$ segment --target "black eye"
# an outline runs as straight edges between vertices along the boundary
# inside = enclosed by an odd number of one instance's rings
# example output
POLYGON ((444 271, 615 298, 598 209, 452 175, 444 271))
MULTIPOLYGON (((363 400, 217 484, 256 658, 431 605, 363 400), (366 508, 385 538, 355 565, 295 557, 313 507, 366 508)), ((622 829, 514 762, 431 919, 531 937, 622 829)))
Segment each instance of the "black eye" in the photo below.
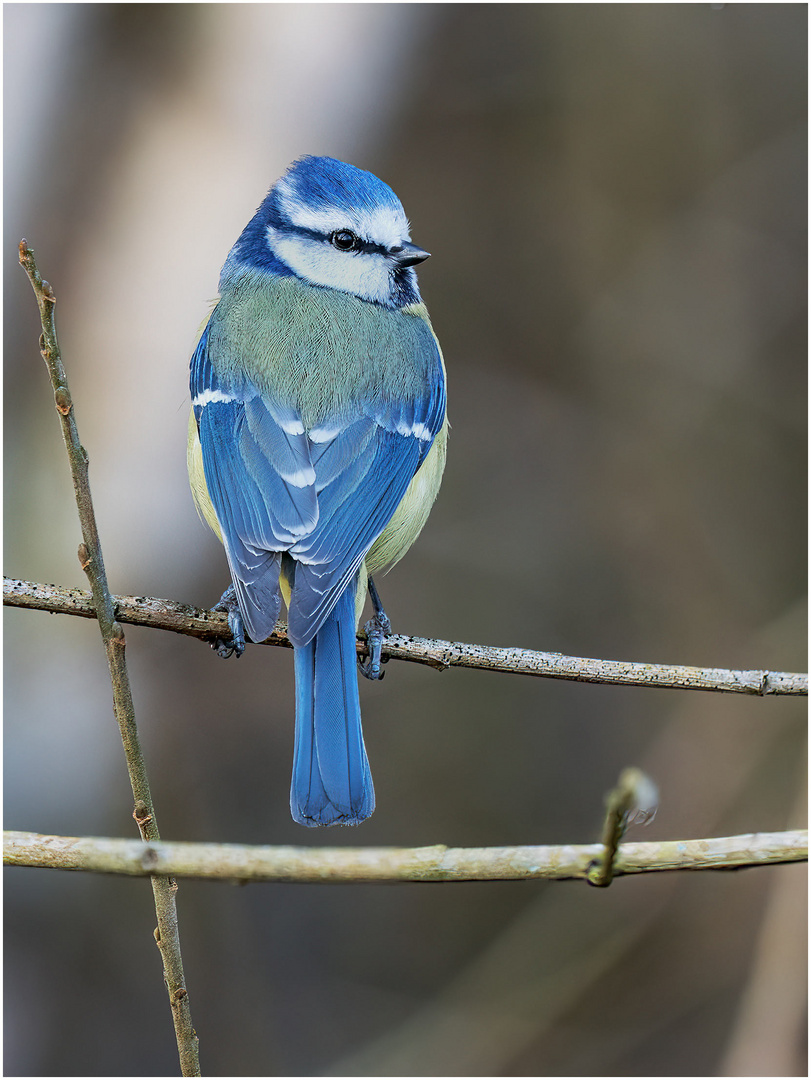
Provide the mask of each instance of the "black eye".
POLYGON ((332 244, 339 250, 344 251, 350 251, 356 249, 360 246, 360 241, 358 236, 349 230, 340 230, 332 234, 331 239, 332 244))

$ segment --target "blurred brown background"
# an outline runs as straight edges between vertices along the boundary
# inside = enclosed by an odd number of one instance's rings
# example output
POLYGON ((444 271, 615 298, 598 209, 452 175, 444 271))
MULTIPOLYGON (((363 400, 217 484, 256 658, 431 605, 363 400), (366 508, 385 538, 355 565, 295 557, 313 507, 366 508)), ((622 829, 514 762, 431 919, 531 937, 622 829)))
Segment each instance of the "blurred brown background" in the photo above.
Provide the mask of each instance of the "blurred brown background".
MULTIPOLYGON (((189 349, 229 248, 272 182, 300 153, 332 154, 381 175, 402 197, 416 241, 434 253, 419 278, 448 362, 452 440, 443 491, 419 544, 380 586, 396 631, 601 657, 730 667, 805 670, 806 5, 685 5, 203 5, 5 4, 6 574, 84 588, 72 489, 38 342, 36 307, 15 253, 26 235, 58 297, 58 321, 113 591, 212 604, 228 582, 224 556, 191 507, 184 464, 189 349)), ((732 873, 621 878, 606 892, 575 883, 373 887, 180 885, 183 956, 206 1075, 805 1075, 805 868, 797 866, 732 873)), ((183 840, 324 845, 576 843, 598 838, 603 796, 625 764, 640 764, 659 782, 663 804, 654 823, 631 839, 696 837, 798 827, 804 820, 805 702, 582 685, 391 663, 384 683, 360 688, 379 809, 361 829, 312 834, 291 822, 287 805, 293 729, 292 662, 286 650, 255 649, 225 664, 198 642, 133 628, 126 633, 136 704, 163 836, 183 840)), ((13 868, 6 875, 6 1075, 172 1075, 178 1067, 146 882, 13 868)), ((134 836, 129 789, 96 625, 15 610, 6 613, 5 827, 68 834, 134 836)))

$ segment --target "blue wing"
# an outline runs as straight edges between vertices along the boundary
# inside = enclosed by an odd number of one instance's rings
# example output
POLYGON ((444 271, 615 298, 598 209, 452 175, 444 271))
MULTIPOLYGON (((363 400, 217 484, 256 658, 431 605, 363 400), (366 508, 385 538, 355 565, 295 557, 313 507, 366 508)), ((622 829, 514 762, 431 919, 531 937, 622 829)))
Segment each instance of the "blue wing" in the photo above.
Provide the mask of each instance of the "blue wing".
POLYGON ((238 600, 250 637, 259 642, 271 633, 281 606, 278 582, 281 553, 287 550, 294 561, 288 635, 297 647, 310 642, 354 576, 365 555, 390 520, 445 419, 445 384, 437 347, 433 365, 436 376, 416 400, 394 401, 381 392, 374 400, 351 402, 339 417, 306 432, 298 409, 261 395, 247 377, 220 376, 210 354, 206 330, 191 361, 191 392, 200 436, 207 487, 218 518, 238 600))

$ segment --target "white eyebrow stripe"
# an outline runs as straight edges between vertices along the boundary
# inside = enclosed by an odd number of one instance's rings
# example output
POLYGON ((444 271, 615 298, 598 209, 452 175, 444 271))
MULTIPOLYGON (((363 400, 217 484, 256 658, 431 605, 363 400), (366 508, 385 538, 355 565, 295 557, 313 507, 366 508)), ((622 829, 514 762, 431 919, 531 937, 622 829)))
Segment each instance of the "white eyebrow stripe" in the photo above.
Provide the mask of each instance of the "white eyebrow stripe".
POLYGON ((194 398, 192 402, 192 407, 203 407, 212 403, 230 403, 238 399, 230 395, 225 394, 218 389, 207 388, 194 398))
POLYGON ((401 205, 380 205, 373 208, 358 207, 350 209, 328 207, 321 209, 309 206, 301 199, 289 179, 284 178, 276 184, 277 195, 283 211, 294 226, 326 234, 349 228, 358 233, 362 238, 372 240, 391 248, 409 239, 409 224, 401 205))
POLYGON ((341 229, 353 226, 358 229, 359 225, 357 215, 349 215, 336 209, 318 211, 299 204, 291 204, 286 207, 289 218, 292 224, 297 227, 311 230, 318 233, 328 234, 341 229))

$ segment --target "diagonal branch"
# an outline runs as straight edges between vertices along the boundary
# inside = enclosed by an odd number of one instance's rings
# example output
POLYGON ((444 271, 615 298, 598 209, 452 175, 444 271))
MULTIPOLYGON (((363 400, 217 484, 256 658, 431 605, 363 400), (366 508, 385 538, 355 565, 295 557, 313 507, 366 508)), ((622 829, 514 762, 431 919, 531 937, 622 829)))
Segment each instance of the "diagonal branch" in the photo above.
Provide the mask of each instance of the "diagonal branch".
MULTIPOLYGON (((452 882, 478 880, 551 879, 587 879, 605 850, 603 844, 485 848, 449 848, 441 844, 422 848, 317 848, 170 842, 153 842, 146 847, 137 841, 101 838, 49 836, 23 832, 4 833, 4 864, 140 876, 157 873, 219 880, 327 883, 388 882, 452 882)), ((613 876, 672 870, 726 870, 807 860, 807 830, 793 831, 678 841, 624 843, 618 846, 612 868, 613 876)))
MULTIPOLYGON (((509 673, 615 685, 632 685, 761 695, 808 695, 808 678, 807 674, 761 670, 736 670, 604 660, 565 656, 559 653, 475 645, 394 634, 386 638, 383 645, 383 660, 396 659, 420 663, 442 670, 452 667, 469 667, 509 673)), ((226 616, 217 612, 150 597, 117 596, 112 598, 119 622, 153 627, 210 641, 229 634, 226 616)), ((13 606, 91 618, 96 617, 92 599, 86 591, 4 578, 4 604, 13 606)), ((289 647, 285 625, 281 622, 264 644, 289 647)), ((365 640, 358 639, 358 652, 366 654, 365 640)))
MULTIPOLYGON (((79 559, 91 585, 92 597, 89 601, 94 615, 98 620, 112 682, 114 711, 120 729, 134 800, 134 816, 144 842, 151 843, 160 839, 144 761, 140 746, 130 685, 127 670, 123 626, 116 620, 114 604, 108 587, 89 483, 87 454, 80 441, 72 402, 56 334, 55 317, 56 298, 51 285, 40 276, 31 247, 23 239, 19 246, 19 258, 32 286, 39 307, 42 329, 40 348, 53 386, 55 406, 61 421, 63 436, 69 459, 83 539, 79 549, 79 559)), ((161 953, 174 1024, 183 1076, 199 1076, 198 1041, 192 1025, 181 956, 175 899, 177 886, 168 876, 151 875, 158 924, 156 939, 161 953)))

